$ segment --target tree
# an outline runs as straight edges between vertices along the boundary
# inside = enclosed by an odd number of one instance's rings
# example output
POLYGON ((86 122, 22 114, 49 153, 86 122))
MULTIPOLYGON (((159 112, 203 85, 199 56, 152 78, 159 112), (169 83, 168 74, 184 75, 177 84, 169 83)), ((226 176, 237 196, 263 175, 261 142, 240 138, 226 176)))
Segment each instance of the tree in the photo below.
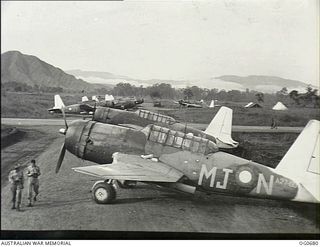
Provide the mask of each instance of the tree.
POLYGON ((191 89, 192 88, 187 87, 189 88, 184 89, 183 94, 184 94, 184 98, 188 100, 193 97, 193 93, 191 89))
POLYGON ((261 92, 259 92, 255 94, 256 98, 259 103, 263 103, 264 101, 264 94, 261 92))

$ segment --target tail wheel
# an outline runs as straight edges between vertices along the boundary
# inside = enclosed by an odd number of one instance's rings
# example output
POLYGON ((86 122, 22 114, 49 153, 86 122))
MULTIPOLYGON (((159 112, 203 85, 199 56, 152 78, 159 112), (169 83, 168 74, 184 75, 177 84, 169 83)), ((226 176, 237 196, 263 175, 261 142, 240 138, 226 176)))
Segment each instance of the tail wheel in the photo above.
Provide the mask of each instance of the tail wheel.
POLYGON ((92 196, 96 203, 101 204, 107 204, 112 202, 116 197, 116 191, 112 184, 107 183, 103 182, 100 182, 95 185, 92 191, 92 196))

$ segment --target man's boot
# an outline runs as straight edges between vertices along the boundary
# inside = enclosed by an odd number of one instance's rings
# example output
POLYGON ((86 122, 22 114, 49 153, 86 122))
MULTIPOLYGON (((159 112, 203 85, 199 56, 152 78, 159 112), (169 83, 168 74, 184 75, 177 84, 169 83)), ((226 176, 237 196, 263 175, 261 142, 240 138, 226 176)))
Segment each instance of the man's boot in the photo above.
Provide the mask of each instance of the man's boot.
POLYGON ((16 209, 15 204, 15 203, 14 201, 11 209, 16 209))
POLYGON ((21 211, 20 206, 20 204, 17 204, 17 209, 16 207, 17 211, 21 211))
POLYGON ((27 207, 32 207, 31 200, 31 198, 27 198, 29 199, 29 203, 28 203, 27 207))

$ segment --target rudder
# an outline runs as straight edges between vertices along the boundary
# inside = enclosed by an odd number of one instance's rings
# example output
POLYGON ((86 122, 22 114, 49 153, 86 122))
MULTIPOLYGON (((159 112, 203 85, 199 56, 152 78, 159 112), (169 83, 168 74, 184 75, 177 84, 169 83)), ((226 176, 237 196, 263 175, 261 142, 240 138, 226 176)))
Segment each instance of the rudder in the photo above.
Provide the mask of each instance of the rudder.
MULTIPOLYGON (((205 133, 214 137, 219 141, 221 142, 220 147, 227 148, 234 148, 238 146, 238 142, 234 141, 231 136, 232 126, 232 109, 228 108, 229 107, 222 106, 204 132, 205 133)), ((218 145, 219 147, 219 142, 218 145)))
MULTIPOLYGON (((308 191, 312 196, 318 203, 320 200, 320 177, 319 148, 319 132, 320 122, 317 120, 310 120, 306 126, 290 148, 286 154, 282 159, 276 168, 276 172, 293 180, 302 185, 302 188, 308 191)), ((301 201, 308 201, 304 199, 308 196, 306 193, 301 193, 297 196, 296 200, 301 201)))

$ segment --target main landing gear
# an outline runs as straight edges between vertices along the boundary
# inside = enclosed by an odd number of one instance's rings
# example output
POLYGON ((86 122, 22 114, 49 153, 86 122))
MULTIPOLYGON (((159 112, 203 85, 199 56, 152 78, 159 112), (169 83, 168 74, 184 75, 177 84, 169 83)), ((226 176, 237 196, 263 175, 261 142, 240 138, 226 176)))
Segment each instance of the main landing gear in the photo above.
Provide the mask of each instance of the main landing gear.
POLYGON ((122 181, 107 179, 109 180, 101 181, 97 181, 93 186, 91 190, 93 200, 97 203, 100 204, 109 204, 113 202, 115 200, 116 196, 116 190, 117 186, 121 188, 134 188, 136 185, 136 181, 122 180, 122 181))
POLYGON ((92 197, 95 201, 96 203, 101 204, 107 204, 111 203, 115 200, 116 196, 116 191, 112 180, 108 180, 104 181, 100 181, 95 184, 92 189, 92 197))

